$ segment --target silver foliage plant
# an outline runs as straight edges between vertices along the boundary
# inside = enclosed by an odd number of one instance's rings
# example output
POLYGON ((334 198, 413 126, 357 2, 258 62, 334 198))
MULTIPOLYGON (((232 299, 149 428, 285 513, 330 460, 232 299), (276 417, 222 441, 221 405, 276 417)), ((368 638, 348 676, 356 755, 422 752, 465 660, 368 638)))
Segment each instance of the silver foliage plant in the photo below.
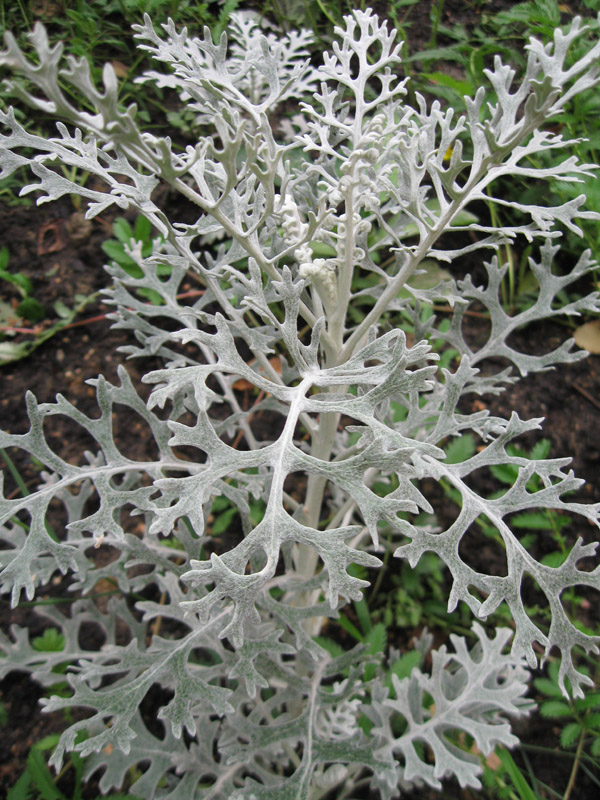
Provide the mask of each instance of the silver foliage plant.
MULTIPOLYGON (((514 439, 540 427, 540 420, 503 419, 459 403, 465 397, 498 393, 519 375, 578 359, 570 341, 541 356, 519 353, 510 334, 535 320, 600 309, 597 295, 564 303, 564 290, 596 266, 586 251, 566 276, 552 271, 560 225, 577 232, 584 196, 560 206, 528 205, 495 193, 502 177, 576 181, 594 168, 560 154, 572 144, 547 126, 575 94, 598 84, 600 43, 569 62, 570 47, 584 32, 578 20, 546 46, 532 38, 522 83, 498 57, 487 75, 493 92, 480 87, 461 117, 419 96, 408 106, 398 42, 371 11, 349 15, 319 69, 307 63, 308 34, 264 35, 251 15, 235 17, 231 43, 191 37, 168 22, 161 37, 148 18, 135 31, 141 47, 172 70, 143 77, 180 93, 202 131, 195 146, 181 147, 138 128, 135 107, 120 108, 113 68, 105 66, 102 89, 95 88, 86 60, 62 59, 62 45, 51 47, 41 24, 30 35, 38 57, 30 62, 9 34, 0 61, 26 78, 7 81, 7 88, 37 112, 60 118, 53 139, 26 132, 11 109, 1 113, 0 178, 27 164, 38 180, 21 191, 37 193, 39 204, 73 193, 85 198, 89 219, 113 205, 146 216, 158 235, 149 258, 134 241, 129 250, 140 277, 109 265, 115 325, 135 334, 129 357, 160 357, 165 368, 146 372, 147 401, 121 368, 119 385, 95 379, 100 416, 86 416, 59 394, 54 403, 27 399, 31 427, 24 435, 0 433, 0 447, 25 450, 44 465, 39 486, 26 497, 0 496, 1 584, 15 605, 60 574, 70 575, 70 610, 37 609, 65 638, 60 652, 38 652, 23 627, 1 638, 0 674, 25 668, 45 687, 56 683, 55 665, 69 663, 70 695, 43 700, 47 710, 80 708, 51 758, 57 769, 70 749, 85 755, 87 775, 100 770, 103 793, 121 786, 133 767, 139 770, 131 794, 164 800, 356 797, 366 783, 383 799, 454 775, 462 786, 478 787, 479 752, 517 743, 506 717, 527 714, 527 666, 536 667, 536 651, 560 657, 560 683, 578 695, 589 680, 573 663, 574 647, 597 653, 597 640, 582 633, 566 614, 561 597, 570 586, 600 588, 600 569, 588 566, 597 546, 579 537, 561 566, 539 564, 511 529, 511 516, 534 509, 557 509, 576 515, 588 537, 600 509, 568 498, 583 483, 566 470, 569 458, 531 461, 509 452, 514 439), (345 603, 360 598, 371 574, 386 552, 415 566, 428 550, 438 555, 450 571, 449 609, 462 602, 482 621, 504 604, 515 626, 489 634, 476 622, 471 640, 456 637, 431 655, 431 669, 387 680, 387 660, 361 646, 333 656, 321 637, 345 603), (529 262, 540 289, 531 307, 509 316, 498 299, 505 268, 494 251, 522 237, 540 249, 529 262), (83 427, 97 444, 75 464, 60 457, 47 437, 47 427, 58 414, 83 427), (488 574, 468 552, 462 537, 482 534, 475 523, 484 517, 504 544, 505 574, 488 574), (155 445, 146 461, 130 458, 112 435, 113 414, 143 421, 155 445), (494 465, 511 465, 519 475, 506 493, 484 498, 470 476, 494 465), (428 492, 442 480, 461 495, 462 507, 451 524, 435 518, 428 492), (550 607, 551 621, 545 628, 528 613, 520 594, 525 577, 533 578, 550 607), (161 183, 195 207, 195 222, 179 223, 155 200, 161 183), (473 303, 489 312, 490 330, 476 348, 463 334, 464 315, 473 303), (478 200, 509 208, 520 224, 504 227, 480 222, 472 210, 478 200), (443 447, 467 431, 478 438, 477 453, 459 463, 448 463, 443 447), (207 523, 216 499, 237 510, 224 537, 212 538, 207 523), (453 267, 482 258, 488 275, 484 285, 450 277, 453 267), (452 265, 438 285, 424 289, 418 275, 426 259, 452 265), (149 728, 139 706, 149 692, 165 733, 149 728), (56 532, 47 523, 48 510, 62 506, 68 523, 56 532), (432 345, 458 353, 442 369, 432 345), (182 287, 190 275, 203 287, 192 299, 182 287), (298 114, 281 131, 282 102, 298 114), (101 633, 102 645, 87 645, 86 629, 101 633), (449 315, 427 313, 434 302, 449 307, 449 315), (241 381, 254 401, 249 409, 242 400, 241 381), (85 99, 85 112, 74 105, 73 94, 85 99), (94 176, 94 182, 71 179, 82 172, 94 176)), ((432 643, 427 635, 415 644, 423 654, 432 643)))

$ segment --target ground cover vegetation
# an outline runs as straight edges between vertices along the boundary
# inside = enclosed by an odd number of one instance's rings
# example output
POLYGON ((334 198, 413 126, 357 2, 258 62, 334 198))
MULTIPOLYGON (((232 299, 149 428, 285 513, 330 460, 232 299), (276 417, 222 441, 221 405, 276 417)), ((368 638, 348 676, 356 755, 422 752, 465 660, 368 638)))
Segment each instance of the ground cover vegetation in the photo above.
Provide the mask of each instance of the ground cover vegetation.
MULTIPOLYGON (((162 357, 167 368, 150 374, 156 387, 146 407, 123 375, 120 387, 97 382, 101 418, 83 416, 67 403, 30 405, 33 431, 24 438, 5 434, 3 447, 29 451, 58 477, 46 477, 38 494, 6 501, 6 581, 33 594, 59 570, 74 574, 71 616, 48 607, 45 637, 6 639, 3 671, 25 666, 51 690, 50 708, 95 707, 98 713, 33 751, 18 790, 56 786, 39 753, 54 747, 53 764, 67 747, 77 780, 104 766, 103 791, 127 785, 140 796, 355 797, 366 787, 382 798, 425 780, 432 788, 454 773, 462 786, 477 786, 482 754, 516 741, 497 713, 526 714, 524 655, 534 664, 533 640, 551 652, 553 672, 537 689, 547 697, 541 712, 564 721, 562 745, 578 747, 565 797, 572 791, 578 767, 597 756, 597 694, 559 701, 562 686, 572 690, 596 677, 584 654, 592 631, 576 619, 597 573, 590 572, 594 535, 586 530, 588 545, 563 532, 568 510, 593 519, 598 509, 568 499, 578 484, 547 451, 525 451, 512 441, 538 423, 460 412, 459 395, 495 393, 512 380, 497 359, 525 373, 574 357, 567 346, 541 358, 519 353, 507 337, 535 318, 595 311, 584 277, 594 269, 591 253, 561 276, 551 267, 557 223, 576 236, 589 219, 587 240, 593 248, 593 216, 582 209, 574 177, 591 178, 580 141, 570 144, 576 156, 557 167, 557 158, 586 104, 571 119, 538 70, 554 70, 558 51, 534 50, 539 61, 512 107, 502 66, 494 66, 488 118, 481 97, 462 124, 440 106, 428 107, 383 71, 398 55, 372 17, 358 15, 335 58, 318 72, 313 64, 285 84, 308 52, 309 37, 271 38, 271 61, 259 49, 253 19, 234 18, 234 46, 228 55, 207 39, 192 44, 206 80, 191 96, 189 54, 173 28, 161 44, 147 22, 137 33, 162 60, 179 64, 174 76, 152 75, 160 87, 186 92, 187 109, 174 105, 168 121, 200 142, 193 150, 170 150, 158 132, 140 133, 113 100, 76 80, 72 95, 60 82, 39 84, 64 118, 104 145, 96 151, 65 127, 52 143, 10 119, 4 172, 44 151, 32 168, 50 197, 70 193, 88 208, 113 202, 141 217, 114 222, 115 242, 105 245, 119 325, 139 333, 130 354, 162 357), (435 656, 429 677, 427 634, 405 655, 387 647, 386 623, 436 621, 468 630, 435 656), (145 465, 126 456, 110 438, 109 411, 125 405, 152 429, 159 457, 145 465), (42 417, 68 416, 96 439, 87 464, 69 464, 46 447, 42 417), (179 226, 151 201, 157 177, 200 207, 200 218, 179 226), (360 588, 377 579, 378 559, 400 574, 399 586, 379 605, 367 603, 360 588), (491 248, 485 288, 453 279, 448 263, 469 262, 491 248), (518 176, 553 187, 543 211, 533 196, 512 200, 503 189, 518 176), (485 342, 474 348, 461 331, 465 315, 483 311, 493 322, 485 342), (476 532, 493 547, 502 574, 490 574, 468 554, 476 532), (452 521, 440 519, 427 495, 432 478, 457 509, 452 521), (305 116, 278 129, 269 114, 306 96, 305 116), (166 729, 150 730, 137 705, 151 693, 166 729), (537 562, 530 553, 537 531, 549 531, 557 547, 537 562), (525 606, 514 587, 533 579, 543 603, 525 606), (104 627, 104 649, 81 647, 81 630, 104 627), (482 190, 478 146, 495 170, 493 191, 482 190), (489 469, 499 488, 486 496, 473 486, 472 476, 489 469), (71 526, 59 533, 43 515, 63 503, 71 526), (445 616, 443 561, 452 572, 454 617, 445 616), (484 617, 495 610, 487 629, 469 630, 472 612, 484 617), (144 516, 143 535, 131 529, 131 508, 144 516), (100 581, 109 581, 110 607, 98 603, 100 581), (179 292, 190 269, 202 289, 179 292), (312 98, 324 77, 338 93, 312 98), (82 93, 101 116, 75 110, 82 93), (94 172, 113 187, 110 195, 90 183, 94 172), (534 132, 549 115, 561 132, 534 132), (217 102, 222 116, 213 133, 206 126, 217 102), (492 140, 503 133, 511 147, 498 154, 492 140), (56 671, 68 663, 70 676, 56 689, 56 671), (237 91, 240 74, 248 79, 245 98, 237 91), (196 732, 211 729, 212 750, 196 732), (167 741, 175 760, 157 757, 167 741), (126 478, 104 477, 104 465, 126 478)), ((433 69, 422 76, 458 115, 466 92, 490 78, 457 29, 448 51, 465 70, 460 80, 433 69)), ((526 796, 532 790, 507 751, 499 750, 499 763, 484 762, 484 780, 498 796, 526 796)), ((563 86, 593 87, 591 33, 572 36, 570 56, 581 68, 559 71, 563 86)), ((434 64, 442 5, 436 5, 425 63, 434 64)), ((22 302, 32 297, 32 286, 12 277, 22 302)), ((534 17, 530 5, 504 24, 534 17)), ((545 39, 561 21, 545 15, 545 39)))

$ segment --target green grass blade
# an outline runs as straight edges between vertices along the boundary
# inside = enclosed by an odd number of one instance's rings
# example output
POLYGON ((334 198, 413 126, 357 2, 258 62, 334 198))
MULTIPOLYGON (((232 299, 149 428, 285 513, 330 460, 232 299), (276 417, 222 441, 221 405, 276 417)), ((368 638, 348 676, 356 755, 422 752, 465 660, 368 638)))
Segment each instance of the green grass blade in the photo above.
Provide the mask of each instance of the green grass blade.
POLYGON ((520 800, 538 800, 538 799, 508 750, 501 748, 497 750, 497 754, 503 766, 511 780, 515 788, 519 794, 520 800))

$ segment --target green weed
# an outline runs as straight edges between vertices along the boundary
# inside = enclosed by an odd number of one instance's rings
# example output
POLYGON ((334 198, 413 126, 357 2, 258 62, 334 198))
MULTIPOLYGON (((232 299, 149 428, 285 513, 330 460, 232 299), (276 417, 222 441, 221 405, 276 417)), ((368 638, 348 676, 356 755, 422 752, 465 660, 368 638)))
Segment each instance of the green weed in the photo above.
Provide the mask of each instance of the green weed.
MULTIPOLYGON (((74 752, 57 777, 49 770, 45 753, 54 750, 61 734, 52 734, 35 743, 28 754, 25 770, 8 793, 7 800, 81 800, 84 788, 83 776, 85 760, 74 752), (74 785, 68 796, 58 787, 59 780, 68 772, 72 772, 71 779, 74 785)), ((103 796, 102 800, 141 800, 133 795, 119 793, 103 796)))

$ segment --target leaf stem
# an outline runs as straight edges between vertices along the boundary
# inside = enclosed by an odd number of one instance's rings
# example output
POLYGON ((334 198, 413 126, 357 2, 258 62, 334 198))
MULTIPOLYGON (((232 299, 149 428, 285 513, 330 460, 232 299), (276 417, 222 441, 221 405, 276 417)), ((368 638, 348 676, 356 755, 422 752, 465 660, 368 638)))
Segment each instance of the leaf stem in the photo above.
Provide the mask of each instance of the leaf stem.
POLYGON ((565 792, 563 796, 563 800, 569 800, 574 787, 581 760, 581 756, 586 732, 584 727, 582 726, 576 751, 569 779, 565 792))
POLYGON ((23 496, 28 496, 30 493, 20 473, 4 448, 0 448, 0 454, 5 462, 8 469, 23 496))

